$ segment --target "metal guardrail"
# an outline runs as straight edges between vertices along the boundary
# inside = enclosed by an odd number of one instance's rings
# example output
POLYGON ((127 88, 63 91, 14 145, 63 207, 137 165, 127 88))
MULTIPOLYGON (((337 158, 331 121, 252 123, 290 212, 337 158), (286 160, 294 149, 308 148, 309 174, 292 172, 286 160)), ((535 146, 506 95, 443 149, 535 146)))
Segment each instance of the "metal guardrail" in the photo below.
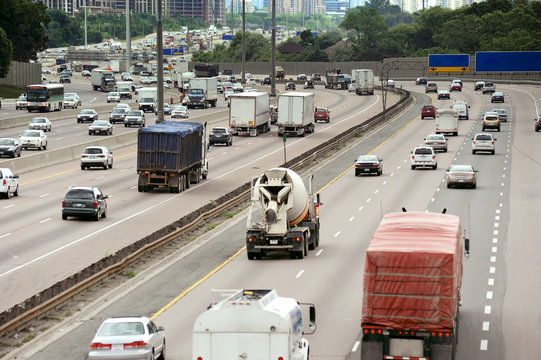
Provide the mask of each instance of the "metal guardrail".
MULTIPOLYGON (((32 321, 41 317, 45 314, 89 287, 118 272, 144 255, 175 239, 198 226, 203 222, 220 214, 228 208, 249 198, 250 182, 247 182, 231 192, 222 196, 214 202, 206 205, 185 216, 178 221, 118 251, 113 255, 104 258, 76 274, 58 283, 27 300, 5 311, 0 314, 0 337, 24 329, 32 321)), ((290 168, 294 170, 301 168, 314 159, 343 142, 356 136, 357 132, 369 130, 389 119, 410 104, 412 99, 408 90, 396 89, 392 91, 402 94, 401 100, 386 111, 370 118, 362 123, 351 128, 280 166, 290 168)))

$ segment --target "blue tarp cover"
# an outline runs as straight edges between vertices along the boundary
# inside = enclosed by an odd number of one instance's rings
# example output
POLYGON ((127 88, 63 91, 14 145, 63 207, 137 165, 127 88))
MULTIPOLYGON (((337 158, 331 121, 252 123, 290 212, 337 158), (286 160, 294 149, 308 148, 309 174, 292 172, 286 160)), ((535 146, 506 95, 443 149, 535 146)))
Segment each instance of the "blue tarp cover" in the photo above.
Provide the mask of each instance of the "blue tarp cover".
POLYGON ((204 128, 202 124, 198 123, 184 122, 164 121, 164 122, 154 125, 142 128, 139 129, 139 132, 147 132, 156 133, 154 132, 162 133, 179 134, 183 137, 194 132, 203 132, 204 128))

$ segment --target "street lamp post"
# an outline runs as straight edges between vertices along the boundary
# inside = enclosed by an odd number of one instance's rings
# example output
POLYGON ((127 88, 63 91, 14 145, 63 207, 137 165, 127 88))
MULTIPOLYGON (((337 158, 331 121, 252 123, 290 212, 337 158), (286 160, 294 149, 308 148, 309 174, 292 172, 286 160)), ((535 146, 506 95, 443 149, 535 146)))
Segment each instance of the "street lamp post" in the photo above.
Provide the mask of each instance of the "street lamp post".
POLYGON ((245 71, 246 51, 246 38, 245 31, 246 33, 245 20, 245 4, 246 0, 242 0, 242 53, 241 74, 241 82, 244 83, 245 81, 245 71))
POLYGON ((160 123, 164 121, 164 116, 163 112, 164 106, 164 97, 163 74, 163 39, 162 16, 162 0, 157 0, 157 60, 158 64, 157 69, 158 73, 157 74, 157 87, 158 85, 157 93, 158 99, 157 103, 158 109, 157 114, 158 116, 156 122, 160 123))
POLYGON ((276 21, 275 17, 276 11, 276 0, 272 0, 272 19, 271 42, 271 89, 270 96, 276 96, 276 85, 275 64, 275 54, 276 32, 276 21))

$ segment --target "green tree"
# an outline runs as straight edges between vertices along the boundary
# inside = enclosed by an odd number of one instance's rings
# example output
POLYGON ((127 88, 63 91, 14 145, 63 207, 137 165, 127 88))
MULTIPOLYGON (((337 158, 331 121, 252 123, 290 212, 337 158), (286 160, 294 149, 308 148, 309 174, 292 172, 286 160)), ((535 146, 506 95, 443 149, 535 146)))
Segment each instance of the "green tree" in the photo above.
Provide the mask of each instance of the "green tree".
POLYGON ((48 9, 47 14, 51 20, 47 29, 48 43, 49 48, 81 45, 83 40, 83 30, 79 21, 75 18, 69 17, 64 11, 56 9, 48 9))
POLYGON ((0 13, 0 27, 3 28, 7 36, 13 45, 13 60, 24 62, 37 59, 37 52, 42 51, 47 47, 47 36, 45 30, 50 20, 46 13, 46 7, 43 2, 35 2, 20 0, 2 0, 2 10, 0 13))
POLYGON ((12 55, 12 50, 13 50, 11 41, 8 38, 4 30, 0 26, 0 78, 6 77, 9 71, 11 65, 12 55))
POLYGON ((104 38, 102 32, 96 29, 91 29, 87 31, 87 38, 88 42, 93 43, 98 43, 102 42, 104 38))
POLYGON ((374 8, 369 9, 365 7, 355 7, 357 8, 347 10, 344 20, 340 25, 340 27, 346 30, 352 31, 355 35, 351 39, 355 44, 355 45, 359 60, 380 60, 382 55, 378 55, 377 47, 377 43, 383 36, 387 30, 387 27, 381 15, 380 16, 374 8))

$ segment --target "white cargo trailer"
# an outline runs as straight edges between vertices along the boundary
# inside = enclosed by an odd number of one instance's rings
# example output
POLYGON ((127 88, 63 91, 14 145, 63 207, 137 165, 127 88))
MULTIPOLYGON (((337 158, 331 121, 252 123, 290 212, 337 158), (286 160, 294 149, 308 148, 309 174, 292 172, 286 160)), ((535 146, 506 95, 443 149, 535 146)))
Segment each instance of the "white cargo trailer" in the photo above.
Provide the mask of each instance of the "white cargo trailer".
POLYGON ((214 294, 224 294, 224 300, 211 304, 210 308, 196 319, 193 329, 193 347, 192 360, 257 359, 307 360, 309 356, 309 342, 301 336, 305 334, 312 334, 315 330, 315 308, 313 304, 300 304, 310 306, 310 331, 304 332, 301 308, 295 299, 279 297, 276 290, 214 290, 214 294))
POLYGON ((189 90, 186 101, 186 106, 190 108, 198 107, 207 108, 209 105, 216 108, 218 96, 217 89, 217 77, 211 77, 209 78, 193 78, 189 80, 189 90))
POLYGON ((452 134, 457 137, 458 133, 458 113, 456 110, 446 109, 437 110, 435 120, 435 133, 437 134, 444 133, 448 133, 452 134))
POLYGON ((315 131, 314 118, 314 93, 302 92, 291 92, 287 93, 281 94, 278 97, 278 117, 277 121, 278 129, 278 136, 290 134, 292 135, 303 136, 307 133, 312 133, 315 131))
POLYGON ((230 96, 229 119, 229 125, 233 135, 248 134, 251 136, 257 136, 260 132, 263 133, 270 131, 269 120, 269 94, 260 92, 251 92, 232 95, 230 96))
POLYGON ((352 69, 352 80, 355 84, 356 94, 359 95, 374 95, 374 77, 372 69, 352 69))

